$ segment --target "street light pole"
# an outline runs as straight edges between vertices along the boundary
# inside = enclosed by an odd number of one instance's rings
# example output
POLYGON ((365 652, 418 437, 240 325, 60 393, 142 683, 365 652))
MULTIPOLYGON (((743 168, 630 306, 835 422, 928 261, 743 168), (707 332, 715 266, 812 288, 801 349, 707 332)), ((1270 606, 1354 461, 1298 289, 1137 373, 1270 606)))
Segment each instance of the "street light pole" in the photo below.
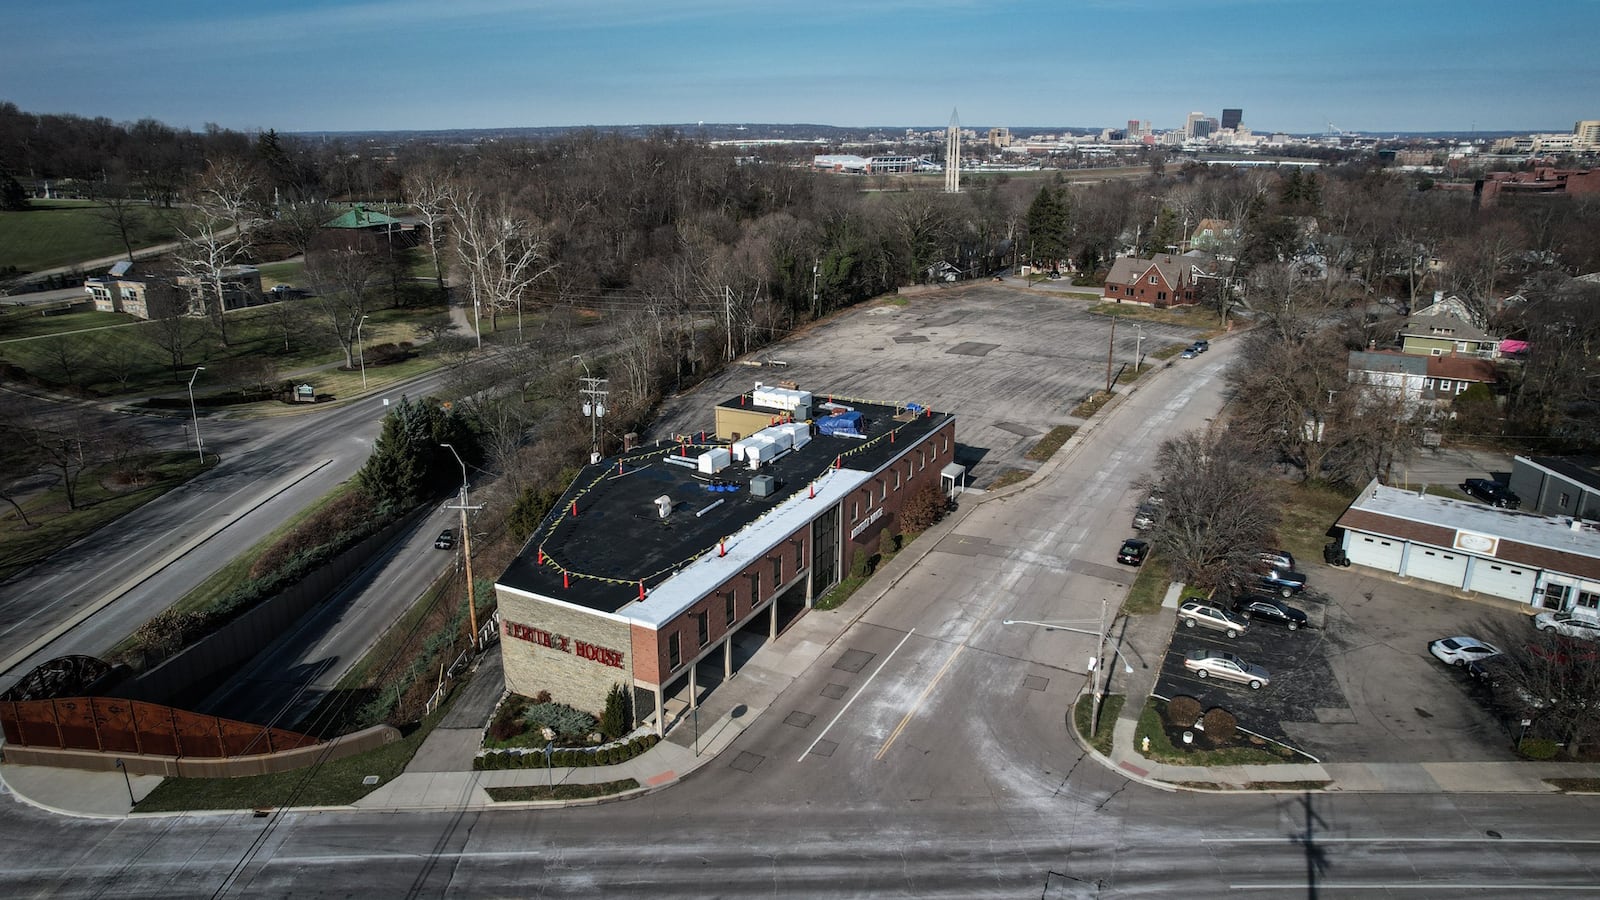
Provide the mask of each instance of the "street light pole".
POLYGON ((137 802, 131 784, 131 779, 123 759, 117 758, 115 761, 115 767, 123 772, 130 801, 130 808, 136 806, 137 802))
POLYGON ((190 402, 194 434, 198 456, 202 466, 204 462, 203 444, 198 427, 198 417, 193 392, 193 386, 199 372, 206 370, 204 366, 197 366, 192 374, 188 384, 188 394, 190 402))
POLYGON ((478 638, 478 629, 475 608, 475 589, 473 581, 471 558, 471 535, 468 523, 467 510, 477 508, 468 506, 468 479, 466 466, 456 449, 451 443, 441 443, 440 446, 449 449, 460 465, 462 472, 462 482, 457 506, 460 510, 460 515, 465 576, 466 574, 468 607, 472 646, 475 651, 479 649, 478 638))
POLYGON ((370 317, 363 314, 358 322, 356 332, 358 351, 358 356, 362 379, 363 390, 367 389, 367 379, 365 374, 364 355, 364 348, 361 335, 364 322, 370 317))
POLYGON ((1140 370, 1142 362, 1142 325, 1136 323, 1134 327, 1136 328, 1135 374, 1137 375, 1140 370))

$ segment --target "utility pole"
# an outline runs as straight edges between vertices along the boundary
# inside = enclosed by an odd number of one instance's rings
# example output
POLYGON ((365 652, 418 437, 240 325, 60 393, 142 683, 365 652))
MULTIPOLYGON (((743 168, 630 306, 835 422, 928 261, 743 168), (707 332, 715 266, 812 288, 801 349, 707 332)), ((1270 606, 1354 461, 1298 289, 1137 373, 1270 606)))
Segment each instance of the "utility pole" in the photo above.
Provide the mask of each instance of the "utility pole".
POLYGON ((725 285, 724 290, 727 343, 727 360, 731 361, 735 358, 732 325, 732 292, 730 286, 725 285))
POLYGON ((471 640, 474 651, 479 650, 478 629, 475 608, 475 590, 472 571, 471 536, 467 513, 469 509, 481 509, 482 506, 470 506, 468 499, 468 482, 466 466, 453 445, 449 443, 443 443, 439 446, 449 449, 460 465, 463 477, 459 495, 459 501, 454 508, 460 510, 461 531, 469 615, 469 627, 471 631, 471 640))
POLYGON ((1105 391, 1109 395, 1112 389, 1112 374, 1114 341, 1117 318, 1114 314, 1111 318, 1111 325, 1110 336, 1108 342, 1108 351, 1106 369, 1106 386, 1105 391))
POLYGON ((812 300, 813 304, 814 318, 820 319, 821 315, 819 289, 818 291, 820 268, 820 260, 814 258, 813 275, 813 293, 812 300))
POLYGON ((574 354, 570 359, 577 359, 584 368, 585 376, 580 378, 579 397, 583 414, 591 419, 591 464, 597 464, 601 458, 597 427, 598 419, 604 416, 608 379, 591 377, 589 368, 580 355, 574 354))
POLYGON ((1089 662, 1093 672, 1093 689, 1091 695, 1091 726, 1089 738, 1092 742, 1098 734, 1098 722, 1100 707, 1100 697, 1102 681, 1103 656, 1106 634, 1106 621, 1107 601, 1103 597, 1095 657, 1089 662))
POLYGON ((1142 363, 1142 325, 1136 323, 1136 342, 1135 365, 1135 375, 1139 373, 1142 363))

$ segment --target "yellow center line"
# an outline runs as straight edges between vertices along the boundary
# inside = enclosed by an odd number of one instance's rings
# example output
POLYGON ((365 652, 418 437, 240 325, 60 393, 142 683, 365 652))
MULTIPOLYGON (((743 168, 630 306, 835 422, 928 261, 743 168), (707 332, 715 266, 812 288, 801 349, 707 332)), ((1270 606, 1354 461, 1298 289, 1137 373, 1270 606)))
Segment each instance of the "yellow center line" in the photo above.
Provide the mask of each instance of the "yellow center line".
POLYGON ((875 761, 881 761, 917 712, 922 704, 944 676, 958 657, 968 646, 967 642, 976 631, 979 625, 994 607, 999 597, 998 591, 975 619, 973 628, 951 654, 889 736, 875 755, 875 761))

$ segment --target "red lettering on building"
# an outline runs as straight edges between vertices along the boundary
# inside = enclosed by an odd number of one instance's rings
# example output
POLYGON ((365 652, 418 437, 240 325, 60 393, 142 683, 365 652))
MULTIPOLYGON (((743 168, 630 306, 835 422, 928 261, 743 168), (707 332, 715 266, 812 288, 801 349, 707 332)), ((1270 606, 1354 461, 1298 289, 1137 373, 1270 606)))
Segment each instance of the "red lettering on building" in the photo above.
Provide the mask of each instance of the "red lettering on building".
POLYGON ((507 620, 502 628, 507 637, 514 638, 561 652, 572 653, 582 658, 616 668, 623 668, 624 653, 616 650, 591 644, 562 635, 507 620))

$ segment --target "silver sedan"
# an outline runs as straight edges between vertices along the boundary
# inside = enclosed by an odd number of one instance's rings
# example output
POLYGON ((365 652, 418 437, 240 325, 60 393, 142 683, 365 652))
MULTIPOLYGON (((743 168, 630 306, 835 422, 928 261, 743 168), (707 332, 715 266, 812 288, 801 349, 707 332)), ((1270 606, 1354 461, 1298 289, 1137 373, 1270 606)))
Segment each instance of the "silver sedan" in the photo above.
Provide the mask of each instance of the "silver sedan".
POLYGON ((1185 656, 1184 667, 1202 679, 1213 677, 1248 685, 1252 690, 1258 690, 1271 681, 1266 670, 1258 665, 1248 662, 1234 654, 1220 651, 1198 649, 1189 651, 1185 656))

